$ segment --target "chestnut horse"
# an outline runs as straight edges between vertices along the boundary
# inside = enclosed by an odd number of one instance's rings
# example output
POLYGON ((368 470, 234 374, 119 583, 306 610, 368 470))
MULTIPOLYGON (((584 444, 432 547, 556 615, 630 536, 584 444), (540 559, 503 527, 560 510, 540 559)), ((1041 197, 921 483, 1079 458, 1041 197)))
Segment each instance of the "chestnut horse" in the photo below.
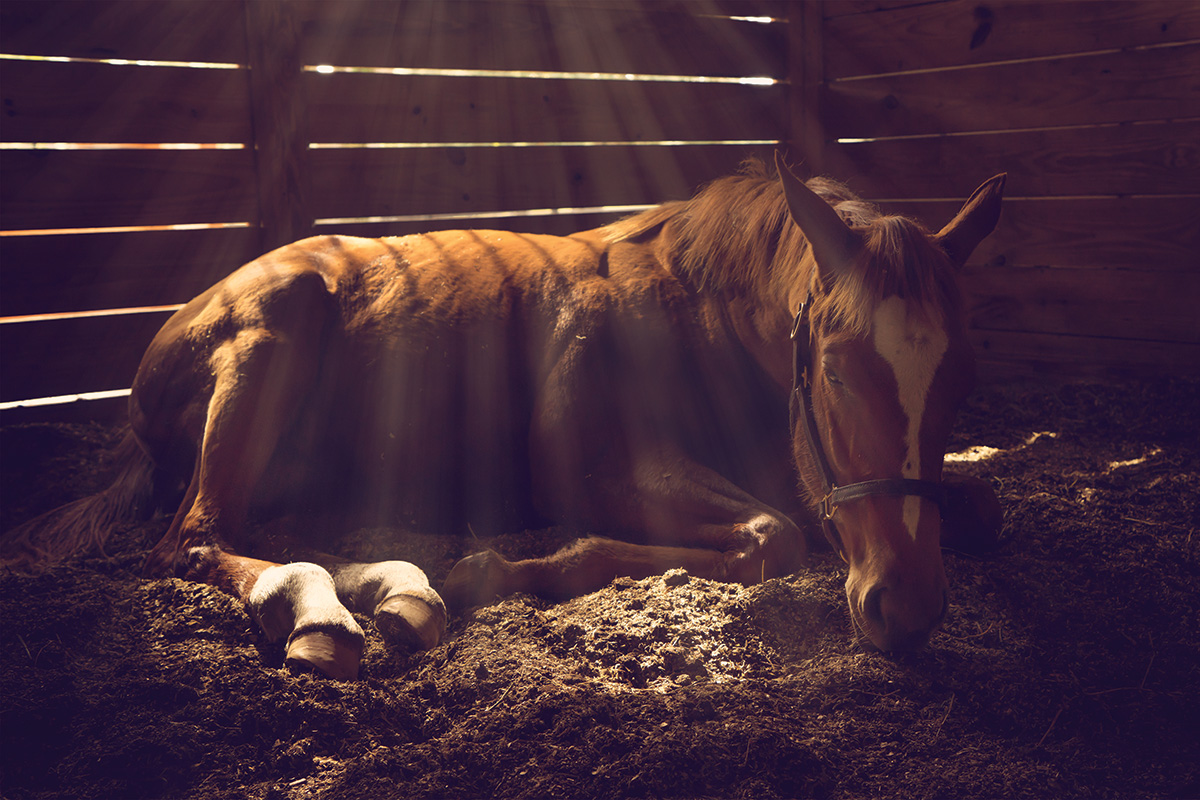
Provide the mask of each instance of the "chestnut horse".
POLYGON ((133 385, 123 471, 111 488, 38 519, 5 537, 6 558, 59 557, 98 543, 152 484, 187 486, 168 532, 147 558, 147 574, 175 574, 215 585, 242 599, 270 639, 287 639, 287 659, 340 679, 356 676, 364 635, 349 610, 367 612, 390 645, 428 649, 442 640, 450 611, 520 590, 560 599, 596 590, 617 576, 645 577, 679 566, 700 577, 749 583, 791 573, 804 564, 807 543, 795 521, 819 523, 850 567, 846 589, 852 618, 865 637, 884 651, 921 646, 948 610, 942 541, 994 535, 999 520, 995 497, 983 482, 942 478, 943 455, 952 420, 974 379, 956 272, 998 220, 1004 175, 984 183, 949 224, 935 235, 906 217, 886 216, 829 180, 800 181, 777 160, 777 177, 759 163, 712 184, 690 201, 668 203, 600 229, 559 237, 479 230, 376 239, 321 235, 272 251, 237 270, 174 314, 149 345, 133 385), (402 561, 355 565, 329 557, 285 565, 247 557, 246 516, 253 507, 308 513, 333 501, 420 526, 491 529, 557 522, 608 536, 585 538, 548 557, 511 562, 488 550, 459 561, 438 594, 418 567, 402 561))

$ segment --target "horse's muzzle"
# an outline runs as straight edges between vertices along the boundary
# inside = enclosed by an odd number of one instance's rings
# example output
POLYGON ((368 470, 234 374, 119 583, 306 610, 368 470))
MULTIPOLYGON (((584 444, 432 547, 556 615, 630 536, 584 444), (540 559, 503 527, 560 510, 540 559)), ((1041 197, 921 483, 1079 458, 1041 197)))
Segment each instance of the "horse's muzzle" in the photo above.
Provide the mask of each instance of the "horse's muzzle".
POLYGON ((934 632, 940 627, 949 610, 948 589, 943 585, 937 590, 922 592, 906 591, 902 588, 892 588, 881 582, 871 586, 856 599, 854 589, 848 588, 848 598, 854 622, 875 648, 885 652, 908 651, 919 649, 925 646, 934 632))

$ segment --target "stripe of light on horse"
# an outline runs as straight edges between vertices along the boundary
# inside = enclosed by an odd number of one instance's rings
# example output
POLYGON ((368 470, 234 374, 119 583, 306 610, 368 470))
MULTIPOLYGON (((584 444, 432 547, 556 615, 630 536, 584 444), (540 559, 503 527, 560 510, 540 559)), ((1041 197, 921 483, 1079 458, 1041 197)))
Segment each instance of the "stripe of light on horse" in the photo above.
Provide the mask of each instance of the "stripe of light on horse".
MULTIPOLYGON (((904 478, 919 479, 921 470, 920 453, 920 433, 928 392, 937 369, 948 347, 948 338, 944 330, 918 315, 910 314, 904 298, 893 296, 881 302, 874 315, 874 343, 876 350, 892 367, 896 380, 900 405, 907 419, 906 454, 902 472, 904 478)), ((916 539, 921 503, 920 497, 909 495, 903 499, 903 516, 905 525, 912 539, 916 539)))

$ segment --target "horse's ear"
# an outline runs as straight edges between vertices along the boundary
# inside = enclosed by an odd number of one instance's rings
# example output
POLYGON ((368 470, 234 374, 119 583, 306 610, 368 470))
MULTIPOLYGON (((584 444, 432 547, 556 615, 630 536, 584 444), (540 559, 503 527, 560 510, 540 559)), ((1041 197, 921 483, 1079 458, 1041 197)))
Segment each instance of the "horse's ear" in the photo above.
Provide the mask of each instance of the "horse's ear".
POLYGON ((775 162, 792 220, 800 229, 811 245, 819 273, 824 279, 848 270, 856 258, 861 244, 859 237, 843 222, 837 211, 810 189, 788 169, 780 153, 776 151, 775 162))
POLYGON ((1003 191, 1007 175, 1003 173, 990 179, 977 188, 958 213, 935 237, 948 254, 956 268, 961 268, 979 243, 994 230, 999 218, 1003 191))

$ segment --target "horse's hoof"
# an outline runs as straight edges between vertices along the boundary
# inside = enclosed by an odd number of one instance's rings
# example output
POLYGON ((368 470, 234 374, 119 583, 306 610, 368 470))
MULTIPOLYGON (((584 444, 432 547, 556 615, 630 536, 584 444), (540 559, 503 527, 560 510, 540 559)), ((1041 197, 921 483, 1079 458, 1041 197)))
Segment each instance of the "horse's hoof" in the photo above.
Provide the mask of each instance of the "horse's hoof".
POLYGON ((418 598, 408 595, 394 595, 385 599, 375 610, 374 623, 388 647, 404 651, 430 650, 440 643, 445 632, 447 621, 446 611, 418 598))
POLYGON ((142 568, 142 576, 151 579, 170 577, 184 578, 189 567, 187 553, 181 551, 176 542, 168 543, 164 540, 154 547, 148 554, 142 568))
POLYGON ((293 636, 288 643, 285 662, 290 667, 302 670, 312 670, 335 680, 352 680, 358 677, 362 646, 361 641, 333 635, 323 631, 307 631, 293 636))
POLYGON ((440 594, 449 609, 456 612, 475 606, 486 604, 507 592, 507 577, 512 571, 512 565, 496 552, 487 550, 463 558, 453 568, 444 583, 440 594))

